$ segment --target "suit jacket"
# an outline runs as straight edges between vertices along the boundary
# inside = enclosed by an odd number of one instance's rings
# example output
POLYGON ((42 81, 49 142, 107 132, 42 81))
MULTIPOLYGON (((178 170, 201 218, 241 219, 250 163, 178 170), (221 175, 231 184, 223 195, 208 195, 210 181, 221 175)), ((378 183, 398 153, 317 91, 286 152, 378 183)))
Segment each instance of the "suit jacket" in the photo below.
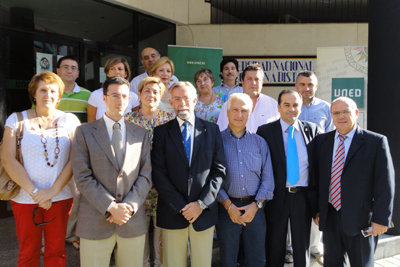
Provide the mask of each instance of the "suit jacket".
MULTIPOLYGON (((261 126, 257 129, 257 134, 264 138, 268 144, 271 153, 271 157, 274 174, 275 183, 274 198, 266 204, 267 215, 279 213, 283 210, 285 201, 286 189, 286 157, 280 120, 279 119, 275 121, 261 126)), ((301 132, 304 138, 307 149, 309 162, 309 174, 311 174, 312 164, 311 160, 312 156, 311 141, 319 132, 316 124, 309 122, 298 120, 301 132)), ((315 209, 316 196, 315 191, 310 185, 307 192, 310 208, 315 209)), ((274 220, 274 216, 270 216, 270 219, 274 220)))
POLYGON ((217 125, 197 118, 195 119, 194 140, 191 164, 190 167, 185 152, 180 128, 177 119, 171 121, 154 129, 152 152, 153 180, 159 195, 157 210, 157 226, 167 229, 181 229, 186 228, 189 224, 180 212, 185 205, 194 201, 201 200, 209 207, 204 210, 199 217, 193 224, 194 230, 199 231, 204 230, 214 225, 217 220, 217 203, 216 198, 225 177, 225 158, 223 145, 221 135, 217 125))
MULTIPOLYGON (((390 223, 393 205, 394 187, 394 171, 393 164, 387 140, 385 136, 365 130, 357 127, 348 152, 341 178, 341 213, 344 232, 352 237, 360 233, 361 229, 368 227, 372 221, 379 224, 388 226, 390 223)), ((327 221, 327 217, 329 206, 329 188, 330 184, 334 141, 336 130, 319 136, 315 140, 315 182, 318 189, 318 210, 320 217, 319 224, 322 231, 328 230, 331 222, 327 221)))
POLYGON ((125 238, 138 236, 143 234, 147 231, 145 214, 143 204, 152 185, 151 176, 150 141, 146 130, 131 123, 126 123, 126 146, 124 162, 120 171, 114 154, 104 120, 103 118, 93 122, 81 125, 76 131, 72 149, 72 165, 75 180, 81 195, 77 226, 77 235, 86 239, 97 240, 108 238, 116 231, 118 235, 125 238), (112 201, 119 203, 138 204, 139 208, 125 225, 119 226, 106 222, 107 210, 112 201))

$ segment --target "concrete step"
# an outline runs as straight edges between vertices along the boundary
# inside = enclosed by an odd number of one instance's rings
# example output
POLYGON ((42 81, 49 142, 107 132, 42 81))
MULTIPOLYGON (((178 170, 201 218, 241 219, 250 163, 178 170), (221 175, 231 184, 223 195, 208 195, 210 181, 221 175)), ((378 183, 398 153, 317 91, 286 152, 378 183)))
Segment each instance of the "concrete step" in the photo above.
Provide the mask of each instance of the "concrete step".
POLYGON ((392 257, 393 256, 400 254, 400 236, 382 235, 379 240, 377 249, 375 255, 375 260, 378 260, 392 257))

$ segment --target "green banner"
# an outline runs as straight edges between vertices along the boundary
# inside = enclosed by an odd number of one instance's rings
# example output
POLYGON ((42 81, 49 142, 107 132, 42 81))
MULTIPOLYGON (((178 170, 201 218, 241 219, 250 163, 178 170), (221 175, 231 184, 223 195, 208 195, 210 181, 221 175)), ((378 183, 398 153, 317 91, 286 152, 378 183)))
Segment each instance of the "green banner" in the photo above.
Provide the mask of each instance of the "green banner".
POLYGON ((195 86, 194 79, 194 75, 199 69, 203 68, 207 68, 211 70, 213 74, 215 81, 215 86, 219 85, 221 81, 219 76, 220 72, 219 66, 222 59, 223 52, 222 48, 212 48, 196 47, 182 46, 168 45, 168 57, 174 62, 175 70, 174 76, 177 76, 180 81, 191 81, 195 86))
POLYGON ((332 101, 337 98, 342 96, 351 98, 352 99, 356 102, 358 108, 364 108, 364 78, 332 78, 332 101))

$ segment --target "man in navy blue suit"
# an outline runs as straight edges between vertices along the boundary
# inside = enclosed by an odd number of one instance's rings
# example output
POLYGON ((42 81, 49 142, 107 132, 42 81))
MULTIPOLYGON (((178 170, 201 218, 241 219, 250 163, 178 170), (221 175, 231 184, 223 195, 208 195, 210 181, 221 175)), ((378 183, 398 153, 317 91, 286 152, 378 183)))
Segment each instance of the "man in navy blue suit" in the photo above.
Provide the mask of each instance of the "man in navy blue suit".
POLYGON ((351 98, 341 97, 332 102, 331 111, 336 130, 318 136, 314 141, 315 155, 314 159, 315 167, 314 171, 315 184, 318 189, 318 204, 315 222, 319 224, 319 228, 323 232, 324 254, 324 266, 332 267, 345 266, 345 255, 348 255, 351 266, 360 266, 365 267, 374 266, 374 255, 379 235, 385 233, 390 224, 393 206, 394 188, 394 169, 387 139, 385 136, 363 129, 357 125, 358 111, 356 104, 351 98))
POLYGON ((163 258, 163 265, 167 267, 174 267, 187 266, 187 249, 188 239, 190 239, 191 266, 195 267, 206 266, 211 266, 212 250, 214 227, 217 221, 218 209, 216 198, 225 177, 225 160, 224 149, 220 132, 217 125, 194 117, 194 107, 197 101, 196 90, 190 82, 177 82, 170 87, 170 104, 174 109, 177 116, 174 120, 155 128, 154 133, 152 151, 152 164, 153 170, 152 177, 159 195, 157 211, 157 225, 162 228, 163 258))

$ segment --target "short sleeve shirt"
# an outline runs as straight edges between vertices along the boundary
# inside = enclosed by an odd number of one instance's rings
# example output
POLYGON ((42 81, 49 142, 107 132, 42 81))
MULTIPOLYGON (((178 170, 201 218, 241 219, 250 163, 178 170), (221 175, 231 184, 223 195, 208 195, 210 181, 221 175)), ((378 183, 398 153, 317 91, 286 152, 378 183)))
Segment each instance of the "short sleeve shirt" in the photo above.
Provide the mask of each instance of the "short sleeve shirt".
MULTIPOLYGON (((21 142, 21 150, 25 169, 33 183, 38 189, 43 189, 50 188, 54 183, 64 168, 68 160, 70 152, 71 146, 70 136, 72 136, 76 128, 80 123, 79 119, 74 114, 62 112, 58 119, 58 135, 60 152, 58 156, 57 162, 53 167, 47 166, 44 154, 44 150, 42 142, 41 131, 47 142, 46 144, 47 148, 49 162, 54 162, 56 143, 56 129, 52 128, 44 130, 40 130, 32 126, 27 118, 27 114, 25 110, 22 112, 24 123, 23 138, 21 142)), ((19 194, 12 200, 18 203, 27 204, 33 204, 35 203, 27 192, 21 188, 19 194)), ((72 190, 67 184, 52 200, 52 202, 72 198, 72 190)), ((18 123, 17 115, 14 113, 7 118, 5 126, 10 128, 16 131, 18 123)))

